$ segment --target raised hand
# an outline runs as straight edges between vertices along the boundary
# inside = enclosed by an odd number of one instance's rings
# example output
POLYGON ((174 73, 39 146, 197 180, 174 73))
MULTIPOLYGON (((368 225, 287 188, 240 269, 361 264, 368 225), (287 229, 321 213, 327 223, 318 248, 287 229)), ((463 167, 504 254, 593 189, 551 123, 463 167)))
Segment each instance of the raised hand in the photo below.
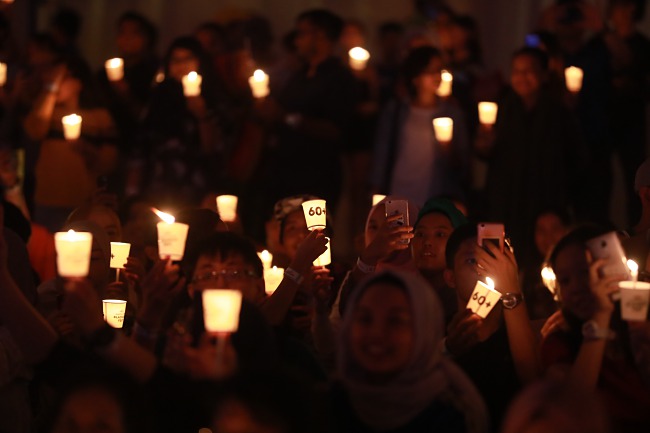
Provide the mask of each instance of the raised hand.
POLYGON ((413 227, 409 226, 393 226, 393 223, 401 219, 402 215, 394 215, 387 218, 378 230, 376 235, 372 242, 367 246, 361 256, 361 260, 368 265, 374 265, 379 261, 387 257, 393 252, 409 248, 409 242, 414 236, 413 231, 413 227))
POLYGON ((299 245, 294 259, 290 265, 291 268, 304 275, 311 269, 314 260, 315 260, 327 250, 327 239, 321 230, 312 230, 309 234, 299 245))
POLYGON ((179 276, 180 268, 176 265, 171 265, 170 259, 165 259, 157 262, 142 281, 141 285, 142 299, 142 304, 137 317, 137 322, 149 331, 154 331, 160 326, 164 315, 171 303, 185 286, 186 279, 179 276))
POLYGON ((459 356, 467 352, 478 343, 478 332, 483 322, 481 318, 468 309, 464 309, 456 313, 447 327, 447 335, 445 343, 447 349, 453 356, 459 356))
POLYGON ((505 248, 503 252, 497 247, 489 242, 485 242, 485 247, 476 245, 475 252, 479 275, 483 276, 487 276, 493 279, 495 283, 495 289, 502 293, 519 293, 520 289, 518 275, 518 266, 514 255, 509 248, 505 248), (484 248, 487 248, 487 252, 484 248))

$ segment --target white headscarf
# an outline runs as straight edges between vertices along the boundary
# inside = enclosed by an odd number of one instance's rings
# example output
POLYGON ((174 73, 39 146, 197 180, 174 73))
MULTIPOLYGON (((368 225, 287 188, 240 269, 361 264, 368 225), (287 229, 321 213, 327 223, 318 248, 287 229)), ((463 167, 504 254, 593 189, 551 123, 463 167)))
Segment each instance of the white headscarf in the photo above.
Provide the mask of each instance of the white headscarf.
POLYGON ((440 347, 444 332, 444 315, 439 299, 424 279, 416 273, 393 270, 386 270, 373 275, 360 284, 353 292, 341 326, 337 372, 349 395, 352 406, 362 422, 377 431, 385 431, 405 426, 436 400, 448 403, 464 414, 467 431, 479 433, 487 431, 487 411, 480 395, 466 375, 450 360, 442 354, 440 347), (405 368, 388 382, 380 385, 367 383, 360 373, 361 369, 351 355, 349 338, 354 312, 367 287, 388 276, 399 280, 405 289, 411 305, 414 327, 414 345, 412 354, 405 368))

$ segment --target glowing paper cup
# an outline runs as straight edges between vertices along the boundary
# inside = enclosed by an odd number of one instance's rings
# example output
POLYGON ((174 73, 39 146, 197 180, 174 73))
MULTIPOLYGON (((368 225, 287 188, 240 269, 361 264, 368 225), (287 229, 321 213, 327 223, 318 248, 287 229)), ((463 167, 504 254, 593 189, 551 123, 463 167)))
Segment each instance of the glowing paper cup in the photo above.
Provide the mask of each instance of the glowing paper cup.
POLYGON ((81 130, 82 117, 76 114, 72 114, 62 117, 62 121, 64 136, 65 140, 75 140, 79 138, 81 130))
POLYGON ((284 268, 277 268, 275 266, 269 269, 265 269, 264 273, 265 291, 267 295, 272 295, 275 291, 281 282, 284 277, 284 268))
POLYGON ((265 269, 270 269, 272 264, 273 259, 273 255, 267 250, 263 250, 262 252, 257 252, 258 256, 262 262, 264 270, 265 269))
POLYGON ((249 85, 251 89, 252 93, 255 98, 263 98, 269 95, 269 76, 259 69, 255 70, 253 76, 249 77, 249 85))
POLYGON ((621 281, 619 285, 621 297, 621 315, 623 320, 634 321, 643 321, 647 320, 648 311, 648 307, 650 300, 650 283, 629 281, 621 281))
POLYGON ((121 300, 107 299, 103 301, 103 309, 104 319, 106 323, 110 326, 114 328, 123 328, 124 319, 126 308, 127 301, 121 300))
POLYGON ((5 83, 6 85, 7 73, 7 64, 3 63, 0 62, 0 86, 4 86, 5 83))
POLYGON ((231 333, 237 331, 242 300, 242 294, 239 290, 223 289, 207 289, 202 291, 204 317, 205 330, 212 333, 224 334, 231 333))
POLYGON ((221 195, 216 197, 217 210, 222 221, 227 222, 232 222, 236 220, 237 214, 237 209, 238 197, 233 195, 221 195))
POLYGON ((572 66, 565 69, 565 78, 567 89, 575 94, 581 90, 583 78, 583 70, 576 67, 572 66))
POLYGON ((192 70, 189 74, 182 77, 182 81, 184 96, 189 97, 199 96, 201 93, 202 76, 196 72, 192 70))
POLYGON ((88 232, 76 232, 72 230, 66 232, 59 232, 55 233, 55 247, 57 255, 57 264, 58 274, 62 277, 85 277, 88 275, 92 248, 92 234, 88 232))
POLYGON ((496 121, 497 114, 498 108, 497 104, 493 102, 479 102, 478 106, 480 123, 484 125, 493 125, 496 121))
POLYGON ((482 318, 486 318, 501 298, 501 294, 488 285, 481 281, 477 281, 475 288, 466 307, 482 318))
POLYGON ((448 117, 442 117, 433 119, 433 125, 435 136, 437 141, 441 143, 446 143, 451 141, 453 137, 453 120, 448 117))
POLYGON ((327 241, 326 247, 327 247, 326 251, 322 254, 315 260, 313 261, 313 265, 319 267, 323 267, 331 264, 331 257, 330 240, 331 239, 326 237, 327 241))
POLYGON ((126 262, 128 258, 130 251, 131 244, 127 243, 115 242, 111 242, 111 254, 110 267, 114 269, 123 269, 126 262))
POLYGON ((441 97, 449 97, 452 92, 453 76, 449 71, 443 70, 441 74, 441 82, 437 90, 436 89, 436 94, 441 97))
POLYGON ((365 69, 368 61, 370 57, 370 55, 368 51, 360 47, 353 47, 349 52, 349 63, 350 67, 354 70, 361 71, 365 69))
POLYGON ((324 229, 326 226, 326 201, 319 199, 302 202, 302 206, 307 226, 309 230, 320 229, 324 229))
POLYGON ((169 256, 172 261, 180 261, 184 257, 185 245, 189 227, 187 224, 174 222, 172 223, 162 222, 157 223, 157 225, 159 257, 163 259, 169 256))
POLYGON ((386 196, 381 194, 373 194, 372 199, 372 205, 374 206, 376 205, 384 199, 386 198, 386 196))
POLYGON ((119 58, 113 58, 105 61, 105 68, 107 77, 109 81, 118 81, 123 79, 124 75, 124 64, 123 59, 119 58))

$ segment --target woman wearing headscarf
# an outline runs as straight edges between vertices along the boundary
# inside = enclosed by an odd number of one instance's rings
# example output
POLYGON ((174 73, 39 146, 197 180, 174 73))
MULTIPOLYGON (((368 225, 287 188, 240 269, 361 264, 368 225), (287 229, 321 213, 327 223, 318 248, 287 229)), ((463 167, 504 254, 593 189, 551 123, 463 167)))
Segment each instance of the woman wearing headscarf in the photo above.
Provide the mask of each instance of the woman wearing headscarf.
POLYGON ((337 364, 337 376, 331 387, 331 410, 332 430, 339 432, 429 432, 434 431, 457 432, 483 432, 487 430, 487 415, 484 404, 471 382, 454 363, 440 353, 439 346, 444 334, 442 308, 437 297, 418 274, 394 270, 386 270, 369 277, 353 293, 343 319, 339 341, 340 347, 337 364))

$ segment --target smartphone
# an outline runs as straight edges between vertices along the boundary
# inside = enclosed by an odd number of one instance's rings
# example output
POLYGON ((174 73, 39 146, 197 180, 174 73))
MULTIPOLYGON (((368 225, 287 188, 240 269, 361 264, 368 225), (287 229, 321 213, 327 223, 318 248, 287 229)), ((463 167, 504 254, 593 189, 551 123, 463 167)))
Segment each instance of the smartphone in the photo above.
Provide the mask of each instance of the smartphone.
POLYGON ((500 223, 479 223, 477 226, 477 244, 484 247, 486 242, 492 242, 503 254, 505 246, 505 231, 504 224, 500 223))
POLYGON ((401 215, 402 217, 391 223, 391 227, 399 227, 409 225, 408 200, 387 200, 385 203, 386 212, 385 213, 387 218, 397 215, 401 215))
POLYGON ((586 242, 587 247, 594 259, 604 259, 608 262, 601 270, 602 276, 606 276, 623 275, 629 277, 629 270, 627 266, 627 258, 616 232, 613 231, 591 239, 586 242))

